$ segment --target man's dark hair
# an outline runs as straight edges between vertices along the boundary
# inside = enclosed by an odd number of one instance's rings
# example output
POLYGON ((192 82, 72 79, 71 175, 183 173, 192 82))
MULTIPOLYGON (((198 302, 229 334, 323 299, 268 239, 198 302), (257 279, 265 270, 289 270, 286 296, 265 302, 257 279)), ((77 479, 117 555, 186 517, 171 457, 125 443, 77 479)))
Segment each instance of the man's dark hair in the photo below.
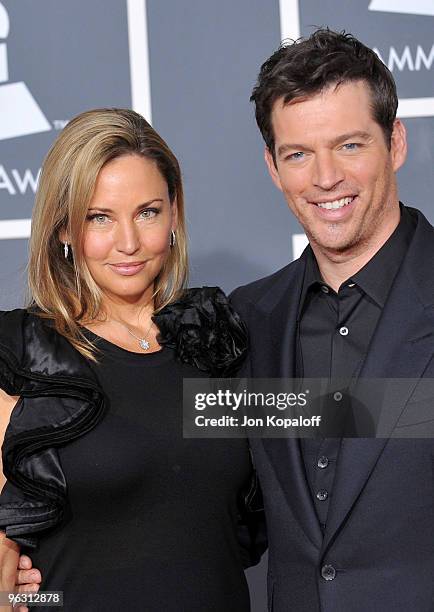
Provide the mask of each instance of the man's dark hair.
POLYGON ((284 105, 295 99, 309 97, 319 93, 329 86, 360 80, 364 81, 370 86, 373 118, 382 128, 387 145, 390 149, 391 138, 398 102, 395 83, 392 74, 375 53, 349 33, 338 33, 328 29, 318 29, 310 37, 289 43, 283 43, 280 47, 262 66, 250 99, 255 105, 256 121, 267 146, 275 161, 275 143, 271 119, 271 115, 274 103, 282 97, 284 105))

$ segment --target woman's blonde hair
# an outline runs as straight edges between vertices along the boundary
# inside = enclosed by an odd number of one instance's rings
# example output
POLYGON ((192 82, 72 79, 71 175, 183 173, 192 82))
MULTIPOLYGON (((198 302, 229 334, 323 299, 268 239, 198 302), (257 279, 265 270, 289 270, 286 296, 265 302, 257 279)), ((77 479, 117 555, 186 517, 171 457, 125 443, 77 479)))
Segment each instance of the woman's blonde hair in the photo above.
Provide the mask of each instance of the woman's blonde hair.
POLYGON ((126 109, 97 109, 82 113, 69 122, 52 146, 42 166, 33 214, 28 275, 29 285, 29 306, 42 316, 53 320, 56 330, 65 337, 85 356, 93 359, 93 347, 80 330, 80 323, 93 320, 100 314, 102 297, 100 289, 93 280, 84 260, 82 247, 86 216, 99 172, 107 162, 123 155, 137 155, 154 161, 167 183, 170 201, 177 204, 178 218, 175 243, 170 250, 166 261, 154 283, 154 296, 155 312, 179 297, 187 282, 188 265, 182 179, 178 161, 165 142, 141 115, 126 109), (62 234, 67 237, 73 254, 65 258, 61 238, 62 234))

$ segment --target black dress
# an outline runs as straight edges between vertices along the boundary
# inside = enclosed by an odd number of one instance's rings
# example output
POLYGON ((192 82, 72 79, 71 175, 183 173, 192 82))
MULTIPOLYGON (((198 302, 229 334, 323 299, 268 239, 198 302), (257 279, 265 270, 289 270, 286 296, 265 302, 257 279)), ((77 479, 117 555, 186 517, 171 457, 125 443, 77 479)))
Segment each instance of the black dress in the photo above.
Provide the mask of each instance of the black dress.
POLYGON ((37 547, 27 552, 43 575, 42 590, 63 591, 65 612, 98 612, 136 609, 152 612, 248 612, 250 599, 242 566, 259 514, 255 512, 254 528, 238 529, 247 490, 252 486, 252 467, 245 439, 182 439, 182 379, 228 373, 245 351, 242 340, 243 328, 221 292, 199 290, 181 303, 172 304, 156 317, 163 349, 150 355, 129 352, 91 334, 99 349, 98 364, 90 365, 60 336, 35 316, 19 310, 0 316, 0 325, 4 333, 0 343, 0 385, 11 395, 21 395, 21 402, 14 410, 3 448, 4 466, 8 481, 0 497, 0 527, 26 551, 26 545, 37 547), (23 330, 20 338, 15 328, 23 330))
POLYGON ((114 610, 242 612, 249 609, 249 598, 236 535, 238 496, 250 477, 250 464, 246 440, 182 439, 182 378, 201 376, 196 368, 176 361, 172 349, 166 348, 154 354, 134 354, 101 339, 97 343, 102 355, 95 371, 108 400, 108 414, 91 432, 58 450, 68 487, 69 506, 66 518, 49 536, 42 539, 38 550, 32 553, 33 564, 41 570, 43 578, 42 590, 63 590, 65 612, 114 610))

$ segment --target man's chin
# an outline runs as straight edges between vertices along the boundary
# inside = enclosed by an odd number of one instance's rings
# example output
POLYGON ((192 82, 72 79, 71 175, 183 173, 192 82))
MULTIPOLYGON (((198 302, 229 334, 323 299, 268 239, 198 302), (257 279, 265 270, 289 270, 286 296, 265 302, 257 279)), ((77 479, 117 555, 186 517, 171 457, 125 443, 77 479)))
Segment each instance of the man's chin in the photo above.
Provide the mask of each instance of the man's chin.
POLYGON ((342 236, 333 238, 321 236, 308 236, 310 243, 314 249, 317 248, 322 252, 330 257, 335 256, 340 259, 343 255, 350 254, 357 246, 357 240, 347 237, 342 236))

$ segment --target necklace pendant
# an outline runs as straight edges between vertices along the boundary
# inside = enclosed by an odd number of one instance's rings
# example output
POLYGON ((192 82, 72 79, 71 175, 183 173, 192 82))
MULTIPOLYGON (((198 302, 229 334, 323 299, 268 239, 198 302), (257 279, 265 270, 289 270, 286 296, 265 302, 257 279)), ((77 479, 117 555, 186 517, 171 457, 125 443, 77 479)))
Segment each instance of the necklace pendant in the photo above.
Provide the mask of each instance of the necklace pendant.
POLYGON ((150 343, 145 339, 140 339, 139 342, 141 348, 146 351, 147 350, 150 348, 150 343))

